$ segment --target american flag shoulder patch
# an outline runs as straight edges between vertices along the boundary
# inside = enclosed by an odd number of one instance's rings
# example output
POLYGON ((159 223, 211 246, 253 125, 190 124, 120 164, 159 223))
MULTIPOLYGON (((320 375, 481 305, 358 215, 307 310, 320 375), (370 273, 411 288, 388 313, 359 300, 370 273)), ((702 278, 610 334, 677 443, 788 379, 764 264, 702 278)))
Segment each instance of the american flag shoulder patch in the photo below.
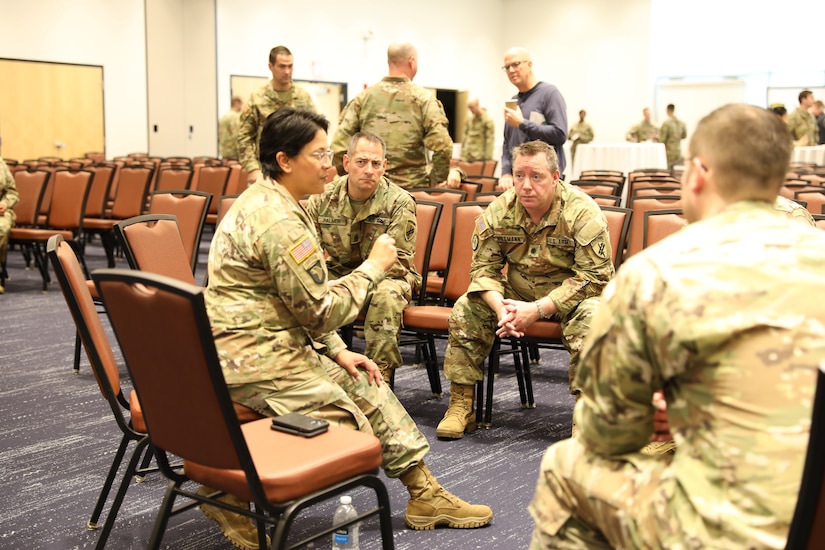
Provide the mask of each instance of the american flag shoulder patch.
POLYGON ((300 241, 294 245, 289 250, 290 254, 297 264, 301 264, 306 258, 310 256, 316 251, 316 246, 308 234, 300 241))
POLYGON ((488 228, 488 227, 485 220, 484 219, 483 215, 479 215, 476 219, 475 221, 476 225, 476 229, 479 234, 483 234, 488 228))

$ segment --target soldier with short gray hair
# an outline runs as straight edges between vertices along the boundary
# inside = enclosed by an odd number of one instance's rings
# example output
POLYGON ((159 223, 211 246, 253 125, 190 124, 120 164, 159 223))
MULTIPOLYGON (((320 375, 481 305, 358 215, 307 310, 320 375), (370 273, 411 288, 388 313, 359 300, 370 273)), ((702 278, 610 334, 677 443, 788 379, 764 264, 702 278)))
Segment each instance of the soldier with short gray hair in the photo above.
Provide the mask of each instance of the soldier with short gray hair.
POLYGON ((774 209, 774 203, 787 173, 792 147, 788 129, 774 113, 759 107, 737 104, 718 108, 700 121, 690 139, 682 182, 682 204, 689 226, 627 260, 606 289, 582 349, 577 378, 583 393, 574 410, 578 437, 552 444, 544 455, 530 511, 536 523, 530 549, 687 548, 785 548, 802 478, 818 374, 825 362, 825 312, 814 296, 825 295, 825 233, 774 209), (638 452, 649 442, 658 408, 652 399, 663 391, 668 425, 677 445, 674 455, 648 456, 638 452))
POLYGON ((437 429, 437 437, 455 440, 475 429, 474 385, 483 379, 482 364, 489 354, 495 337, 521 337, 528 326, 542 318, 561 322, 564 346, 570 353, 570 392, 575 395, 580 391, 574 382, 579 351, 599 295, 614 273, 607 222, 600 208, 586 193, 561 180, 554 147, 538 139, 517 146, 512 153, 514 186, 495 199, 477 219, 471 244, 473 251, 469 289, 456 301, 449 319, 449 339, 444 362, 444 374, 451 382, 450 404, 437 429))

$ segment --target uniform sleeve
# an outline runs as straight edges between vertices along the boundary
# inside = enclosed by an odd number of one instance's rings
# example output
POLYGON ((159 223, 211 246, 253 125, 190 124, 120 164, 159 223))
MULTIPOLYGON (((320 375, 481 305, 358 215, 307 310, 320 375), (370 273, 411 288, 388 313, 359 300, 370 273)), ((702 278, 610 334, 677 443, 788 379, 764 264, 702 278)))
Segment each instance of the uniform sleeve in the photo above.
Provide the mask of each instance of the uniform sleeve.
POLYGON ((590 125, 584 124, 579 135, 579 143, 583 144, 590 143, 594 138, 594 131, 590 125))
POLYGON ((424 146, 433 152, 432 163, 430 174, 431 185, 436 185, 446 180, 449 173, 453 142, 449 135, 447 119, 440 102, 434 99, 424 103, 424 146))
POLYGON ((258 157, 258 112, 257 107, 254 103, 254 96, 252 96, 243 108, 240 117, 240 125, 237 138, 239 154, 239 160, 243 167, 249 172, 261 169, 258 157))
POLYGON ((639 124, 632 126, 625 136, 626 141, 631 141, 632 137, 634 136, 638 136, 639 130, 639 124))
POLYGON ((622 270, 605 291, 590 328, 581 353, 577 373, 577 385, 582 388, 582 395, 575 407, 574 417, 578 430, 578 436, 584 445, 598 454, 612 455, 638 451, 648 442, 653 430, 653 408, 651 404, 653 392, 662 388, 661 371, 651 350, 648 323, 657 323, 657 310, 666 312, 669 306, 663 301, 664 285, 655 266, 637 266, 632 270, 622 270))
POLYGON ((351 137, 360 130, 360 112, 361 108, 359 96, 356 96, 345 108, 341 114, 337 129, 334 135, 331 147, 334 153, 334 157, 333 162, 337 170, 339 175, 344 175, 345 171, 343 167, 343 157, 346 152, 351 137))
POLYGON ((505 262, 505 257, 498 242, 494 237, 494 231, 492 227, 490 212, 490 206, 488 210, 477 219, 471 241, 473 255, 470 270, 470 284, 467 291, 468 293, 492 290, 504 293, 504 276, 502 272, 505 262))
POLYGON ((660 129, 659 141, 664 143, 668 143, 667 142, 669 138, 670 129, 671 125, 669 121, 665 121, 667 122, 663 123, 660 129))
POLYGON ((399 257, 387 273, 387 277, 391 278, 408 280, 414 288, 420 283, 420 279, 417 275, 414 264, 414 256, 417 237, 417 225, 415 211, 415 202, 411 197, 407 196, 395 202, 391 222, 387 230, 387 234, 394 238, 399 257))
POLYGON ((595 207, 593 209, 583 210, 574 222, 573 237, 575 241, 573 276, 568 278, 559 286, 550 292, 549 296, 560 312, 565 314, 576 308, 584 299, 600 295, 614 274, 609 236, 606 220, 600 210, 595 207))
POLYGON ((562 146, 567 139, 568 124, 567 123, 566 104, 561 94, 557 89, 553 89, 547 95, 542 111, 545 122, 540 124, 536 122, 529 120, 529 116, 519 125, 519 129, 526 134, 530 140, 541 140, 551 145, 562 146))
POLYGON ((0 199, 6 206, 8 210, 12 210, 19 200, 19 196, 13 175, 4 161, 0 158, 0 178, 3 178, 0 182, 0 199))

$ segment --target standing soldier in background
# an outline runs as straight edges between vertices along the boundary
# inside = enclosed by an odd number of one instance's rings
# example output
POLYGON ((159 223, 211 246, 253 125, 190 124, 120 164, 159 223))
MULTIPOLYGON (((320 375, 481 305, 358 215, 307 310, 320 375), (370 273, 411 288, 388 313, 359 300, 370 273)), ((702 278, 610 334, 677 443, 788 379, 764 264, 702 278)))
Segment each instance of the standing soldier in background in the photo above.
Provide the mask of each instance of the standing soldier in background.
POLYGON ((382 281, 376 284, 371 297, 362 310, 364 317, 365 354, 377 364, 384 379, 392 384, 394 372, 402 363, 399 342, 403 311, 421 283, 421 276, 416 272, 413 257, 415 251, 417 230, 415 201, 411 195, 383 177, 387 162, 385 146, 381 138, 373 134, 359 132, 352 137, 343 160, 347 175, 339 176, 327 185, 324 192, 310 197, 305 208, 316 229, 321 244, 327 256, 326 264, 331 278, 339 279, 350 274, 368 258, 373 245, 379 236, 386 233, 395 239, 398 256, 382 281))
POLYGON ((442 106, 432 92, 412 82, 417 73, 418 55, 416 48, 411 43, 394 43, 388 47, 388 74, 378 83, 364 90, 350 102, 342 113, 332 144, 335 165, 340 175, 344 175, 343 160, 350 139, 357 132, 369 132, 380 136, 386 144, 387 158, 386 175, 391 182, 405 189, 436 186, 446 181, 447 187, 459 187, 461 176, 460 171, 450 169, 453 145, 447 129, 448 123, 442 106), (433 152, 431 167, 427 166, 427 148, 433 152))
POLYGON ((493 156, 494 136, 494 124, 486 110, 480 107, 478 98, 473 98, 466 104, 471 114, 465 121, 463 132, 463 140, 461 150, 461 158, 469 162, 491 160, 493 156))
POLYGON ((649 108, 645 107, 643 110, 643 120, 631 128, 626 135, 626 140, 632 142, 641 143, 650 140, 657 141, 658 137, 658 130, 655 125, 651 122, 651 117, 649 108))
POLYGON ((594 138, 594 132, 592 127, 589 123, 585 122, 586 112, 585 110, 579 110, 579 121, 570 127, 569 138, 572 142, 571 149, 571 161, 574 161, 577 147, 580 144, 590 143, 594 138))
POLYGON ((668 169, 672 169, 675 164, 682 159, 681 150, 681 140, 686 138, 686 126, 684 122, 676 118, 674 113, 675 109, 674 104, 668 104, 666 108, 668 118, 662 125, 659 135, 659 141, 665 144, 668 169))
POLYGON ((243 101, 239 96, 233 96, 231 103, 231 107, 230 111, 223 115, 219 122, 219 149, 220 157, 224 159, 232 159, 236 160, 239 158, 238 145, 238 134, 240 126, 240 118, 243 101))
POLYGON ((815 100, 812 92, 808 90, 804 90, 798 95, 799 107, 789 116, 787 124, 792 136, 795 146, 813 146, 817 144, 818 138, 816 128, 816 120, 809 110, 814 104, 815 100))
POLYGON ((0 272, 0 294, 4 293, 5 271, 5 267, 10 229, 14 226, 15 216, 13 209, 19 199, 18 191, 17 193, 14 177, 1 157, 0 160, 0 272))
POLYGON ((315 111, 315 107, 308 92, 300 87, 295 86, 292 80, 293 68, 293 55, 286 46, 277 46, 270 51, 268 66, 272 74, 272 80, 251 95, 241 114, 238 138, 238 145, 241 165, 248 171, 248 183, 256 181, 260 173, 259 152, 259 142, 264 122, 269 115, 285 106, 302 107, 315 111))

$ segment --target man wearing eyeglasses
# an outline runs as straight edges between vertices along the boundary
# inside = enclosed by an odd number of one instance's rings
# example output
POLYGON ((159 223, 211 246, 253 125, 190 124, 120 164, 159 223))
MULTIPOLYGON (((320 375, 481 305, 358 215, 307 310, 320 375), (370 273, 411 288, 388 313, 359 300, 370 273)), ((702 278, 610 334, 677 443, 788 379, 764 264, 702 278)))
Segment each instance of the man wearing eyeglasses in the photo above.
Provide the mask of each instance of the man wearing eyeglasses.
POLYGON ((286 106, 316 110, 310 94, 304 89, 294 85, 292 78, 294 66, 292 52, 286 46, 276 46, 270 51, 268 67, 272 75, 272 80, 251 95, 241 112, 237 143, 241 163, 248 173, 248 183, 254 183, 260 174, 261 168, 259 160, 259 142, 264 123, 269 115, 286 106))
POLYGON ((505 124, 501 168, 501 176, 498 184, 501 189, 505 190, 513 187, 512 164, 512 150, 517 146, 528 141, 539 140, 551 145, 555 149, 560 173, 564 174, 566 162, 563 146, 567 139, 568 133, 567 113, 565 100, 556 86, 537 80, 533 72, 533 65, 528 50, 515 46, 506 52, 502 68, 510 81, 519 91, 512 99, 517 100, 516 108, 504 107, 505 124))
POLYGON ((415 202, 410 194, 383 177, 387 164, 385 145, 382 139, 375 134, 358 132, 350 139, 346 153, 343 157, 343 166, 347 174, 338 177, 327 185, 324 193, 309 197, 306 209, 315 226, 324 250, 328 254, 327 267, 331 278, 340 278, 349 274, 366 260, 376 239, 385 232, 394 238, 398 254, 397 260, 377 286, 365 308, 364 333, 366 344, 365 355, 377 364, 384 379, 392 384, 394 371, 402 362, 398 341, 403 310, 421 283, 421 276, 416 272, 413 260, 417 231, 415 202))
POLYGON ((769 110, 740 104, 721 107, 700 120, 690 140, 681 186, 683 210, 690 225, 627 260, 604 291, 581 352, 578 377, 583 393, 574 410, 578 436, 551 445, 544 455, 530 511, 536 523, 530 549, 697 548, 785 548, 802 479, 818 373, 825 361, 825 312, 814 296, 825 294, 825 265, 820 254, 825 244, 824 232, 789 218, 773 206, 784 181, 792 151, 790 133, 781 120, 769 110), (668 424, 678 446, 673 455, 652 457, 640 453, 653 432, 656 409, 651 397, 660 390, 664 392, 668 424))

